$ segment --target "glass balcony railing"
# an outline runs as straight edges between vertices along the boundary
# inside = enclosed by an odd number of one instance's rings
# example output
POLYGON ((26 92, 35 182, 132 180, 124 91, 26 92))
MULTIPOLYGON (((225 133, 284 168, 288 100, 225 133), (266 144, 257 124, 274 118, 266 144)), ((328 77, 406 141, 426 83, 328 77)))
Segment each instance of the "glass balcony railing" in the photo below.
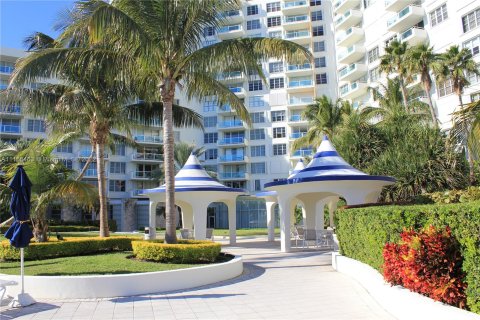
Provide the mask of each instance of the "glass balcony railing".
POLYGON ((221 112, 231 112, 232 110, 230 105, 228 104, 220 106, 219 106, 218 110, 221 112))
POLYGON ((229 17, 233 17, 240 16, 240 10, 228 10, 230 11, 226 11, 222 13, 221 12, 221 17, 225 17, 223 18, 229 17))
POLYGON ((241 78, 242 76, 242 72, 240 71, 233 71, 231 72, 226 72, 217 76, 217 79, 220 80, 233 79, 237 78, 241 78))
POLYGON ((349 47, 345 50, 342 51, 338 54, 337 59, 340 60, 352 53, 355 49, 355 46, 351 46, 349 47))
POLYGON ((14 67, 12 66, 8 66, 2 65, 4 66, 0 66, 0 72, 2 73, 6 73, 10 74, 13 73, 14 69, 14 67))
POLYGON ((218 33, 226 33, 235 31, 239 31, 242 30, 242 27, 239 23, 238 25, 234 25, 224 26, 218 29, 218 33))
POLYGON ((309 16, 307 15, 299 15, 295 16, 288 16, 284 17, 284 23, 292 23, 304 21, 308 21, 309 20, 309 16))
POLYGON ((232 137, 230 138, 226 138, 218 141, 218 144, 223 145, 236 144, 240 144, 244 143, 245 139, 244 137, 232 137))
POLYGON ((408 14, 412 12, 412 6, 407 6, 399 12, 398 13, 398 14, 391 18, 387 21, 387 27, 389 27, 391 26, 408 14))
POLYGON ((347 1, 349 0, 339 0, 334 3, 334 8, 336 9, 340 6, 347 1))
POLYGON ((0 125, 0 132, 7 133, 21 133, 21 126, 13 125, 0 125))
POLYGON ((342 35, 337 38, 336 42, 338 43, 342 41, 346 38, 353 32, 353 28, 350 28, 346 30, 342 35))
POLYGON ((0 108, 0 113, 17 114, 21 114, 21 107, 19 106, 5 106, 0 108))
POLYGON ((306 132, 295 132, 291 134, 290 137, 291 139, 295 139, 303 137, 308 133, 306 132))
POLYGON ((314 100, 313 97, 290 97, 289 101, 289 105, 304 104, 309 104, 313 103, 314 100))
POLYGON ((351 10, 348 10, 345 14, 339 17, 335 22, 336 25, 339 25, 340 24, 348 18, 351 14, 351 10))
MULTIPOLYGON (((91 155, 92 154, 91 150, 82 150, 78 153, 78 157, 81 158, 89 158, 91 155)), ((108 158, 109 157, 108 153, 104 153, 104 158, 108 158)), ((96 159, 96 154, 97 153, 93 152, 93 158, 96 159)))
POLYGON ((342 68, 339 72, 339 77, 341 78, 345 76, 353 71, 357 68, 357 66, 356 64, 352 64, 344 68, 342 68))
POLYGON ((303 157, 312 155, 313 153, 313 149, 300 149, 302 150, 298 150, 293 153, 292 156, 299 156, 303 157))
POLYGON ((243 125, 243 122, 240 120, 229 120, 231 121, 227 121, 219 122, 218 125, 221 128, 240 127, 244 126, 243 125))
POLYGON ((308 70, 311 69, 311 64, 309 63, 303 63, 305 64, 295 65, 288 65, 288 71, 308 70))
POLYGON ((132 190, 132 196, 139 196, 144 194, 143 189, 136 189, 132 190))
POLYGON ((292 122, 296 122, 305 121, 305 119, 299 114, 295 114, 290 116, 290 121, 292 122))
POLYGON ((243 87, 230 87, 229 90, 234 93, 242 93, 243 91, 243 87))
POLYGON ((310 36, 310 32, 307 30, 303 30, 299 31, 290 31, 285 34, 285 39, 291 39, 303 37, 308 37, 310 36))
POLYGON ((220 161, 227 162, 243 161, 245 160, 245 156, 243 155, 224 155, 219 157, 220 161))
POLYGON ((303 0, 299 0, 301 1, 297 1, 287 2, 283 3, 283 8, 292 8, 296 7, 303 6, 307 5, 307 1, 303 0))
POLYGON ((8 84, 0 84, 0 90, 4 90, 8 88, 8 84))
POLYGON ((132 155, 132 160, 138 160, 143 161, 141 160, 148 161, 162 161, 163 159, 163 155, 154 153, 135 153, 133 154, 132 155))
POLYGON ((98 174, 97 169, 87 169, 85 172, 84 177, 97 177, 98 174))
POLYGON ((220 178, 225 179, 241 179, 246 177, 246 172, 223 172, 225 173, 220 173, 220 178))
POLYGON ((148 179, 152 177, 152 171, 135 171, 133 172, 132 173, 132 178, 135 178, 148 179))
POLYGON ((310 79, 305 79, 303 80, 297 80, 291 81, 288 83, 288 87, 290 88, 301 87, 311 86, 313 85, 313 81, 310 79))
POLYGON ((414 33, 415 29, 419 29, 423 30, 423 28, 413 27, 405 31, 401 34, 399 35, 399 39, 400 41, 404 41, 414 35, 414 33))
POLYGON ((163 138, 159 136, 153 136, 137 135, 139 136, 135 136, 134 139, 136 142, 153 143, 163 143, 163 138))

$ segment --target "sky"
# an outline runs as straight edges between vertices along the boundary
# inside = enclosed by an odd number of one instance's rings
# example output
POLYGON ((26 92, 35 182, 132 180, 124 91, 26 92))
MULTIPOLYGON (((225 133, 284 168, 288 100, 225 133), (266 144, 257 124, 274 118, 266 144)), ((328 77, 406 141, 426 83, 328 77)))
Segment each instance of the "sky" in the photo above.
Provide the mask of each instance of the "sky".
POLYGON ((55 37, 59 34, 54 32, 53 27, 59 13, 67 8, 71 8, 74 2, 73 0, 52 0, 48 1, 42 0, 0 0, 0 47, 4 47, 20 49, 24 49, 23 43, 23 39, 34 32, 39 31, 55 37))

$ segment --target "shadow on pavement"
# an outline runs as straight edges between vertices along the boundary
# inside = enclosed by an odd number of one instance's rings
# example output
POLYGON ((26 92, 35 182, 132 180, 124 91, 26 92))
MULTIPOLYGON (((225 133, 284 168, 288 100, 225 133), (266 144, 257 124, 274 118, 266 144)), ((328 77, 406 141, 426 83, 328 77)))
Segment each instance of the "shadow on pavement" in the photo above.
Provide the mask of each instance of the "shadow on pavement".
POLYGON ((40 312, 59 308, 58 306, 46 303, 40 303, 38 302, 34 304, 33 305, 21 308, 11 308, 7 307, 5 310, 2 306, 2 309, 0 311, 0 320, 14 319, 19 317, 28 315, 40 312))

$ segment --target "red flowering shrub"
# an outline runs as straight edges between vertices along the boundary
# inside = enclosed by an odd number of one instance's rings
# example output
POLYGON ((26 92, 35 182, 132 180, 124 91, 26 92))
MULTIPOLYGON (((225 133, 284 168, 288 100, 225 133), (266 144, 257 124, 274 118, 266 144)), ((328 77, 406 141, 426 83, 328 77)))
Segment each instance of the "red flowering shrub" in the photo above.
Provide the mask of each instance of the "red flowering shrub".
POLYGON ((466 301, 464 275, 462 268, 462 257, 457 243, 451 235, 450 227, 447 227, 443 230, 437 230, 431 226, 419 232, 412 230, 404 230, 401 234, 401 240, 399 244, 391 243, 386 243, 383 250, 384 263, 383 270, 385 280, 393 285, 401 285, 413 291, 427 296, 435 300, 465 309, 466 301))

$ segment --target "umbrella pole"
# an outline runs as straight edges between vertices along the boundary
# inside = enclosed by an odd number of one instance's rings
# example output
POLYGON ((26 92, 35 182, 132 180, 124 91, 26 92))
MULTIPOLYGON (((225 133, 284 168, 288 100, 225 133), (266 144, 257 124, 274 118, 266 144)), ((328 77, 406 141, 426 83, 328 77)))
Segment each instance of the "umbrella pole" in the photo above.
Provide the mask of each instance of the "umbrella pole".
POLYGON ((21 279, 21 293, 16 295, 9 305, 12 307, 25 307, 35 303, 36 302, 29 294, 24 292, 24 248, 20 248, 20 257, 21 279))
POLYGON ((24 248, 21 248, 20 251, 21 259, 20 263, 21 271, 21 294, 24 294, 24 248))

